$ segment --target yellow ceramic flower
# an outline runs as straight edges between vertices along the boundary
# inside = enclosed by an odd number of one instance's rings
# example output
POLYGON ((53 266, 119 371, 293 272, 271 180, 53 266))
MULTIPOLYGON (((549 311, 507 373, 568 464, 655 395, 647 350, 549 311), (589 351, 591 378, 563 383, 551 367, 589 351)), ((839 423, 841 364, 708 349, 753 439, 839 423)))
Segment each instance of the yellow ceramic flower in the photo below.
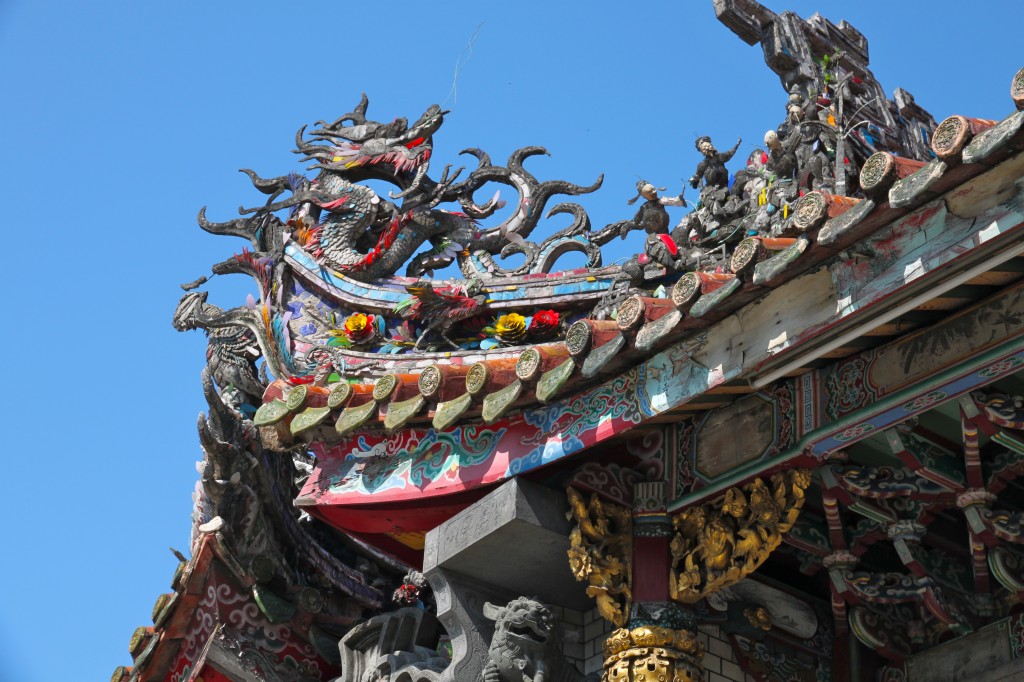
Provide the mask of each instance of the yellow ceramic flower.
POLYGON ((362 313, 353 313, 345 320, 345 328, 348 333, 358 335, 365 330, 368 323, 368 319, 366 315, 362 313))
POLYGON ((344 324, 344 333, 352 343, 358 343, 365 342, 372 338, 374 333, 373 324, 373 317, 362 313, 353 313, 346 318, 344 324))
POLYGON ((514 342, 519 340, 526 334, 526 320, 524 316, 516 313, 510 313, 499 317, 494 327, 496 336, 501 340, 507 342, 514 342))

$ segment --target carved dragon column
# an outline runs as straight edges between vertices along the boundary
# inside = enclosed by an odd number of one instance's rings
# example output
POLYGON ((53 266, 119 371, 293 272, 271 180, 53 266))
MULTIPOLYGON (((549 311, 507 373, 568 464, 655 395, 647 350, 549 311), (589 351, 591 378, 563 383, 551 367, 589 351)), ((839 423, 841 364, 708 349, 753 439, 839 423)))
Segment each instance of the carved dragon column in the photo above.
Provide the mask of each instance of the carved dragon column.
POLYGON ((758 568, 777 546, 796 521, 811 477, 807 470, 790 470, 728 490, 721 496, 672 516, 667 511, 665 482, 635 483, 632 508, 602 500, 595 492, 588 498, 571 486, 567 491, 576 526, 570 537, 569 562, 576 579, 588 582, 587 594, 595 599, 601 615, 619 628, 606 641, 603 682, 644 682, 648 680, 703 681, 703 649, 697 640, 696 602, 735 583, 758 568))

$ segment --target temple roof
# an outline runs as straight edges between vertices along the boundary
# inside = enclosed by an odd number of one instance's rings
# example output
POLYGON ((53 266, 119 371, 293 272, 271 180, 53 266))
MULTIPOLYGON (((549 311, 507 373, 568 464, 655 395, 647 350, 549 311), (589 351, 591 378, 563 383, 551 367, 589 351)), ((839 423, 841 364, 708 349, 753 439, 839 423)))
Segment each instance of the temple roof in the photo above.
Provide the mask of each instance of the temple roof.
MULTIPOLYGON (((545 149, 523 146, 502 166, 476 148, 477 167, 463 178, 447 166, 436 181, 427 171, 445 113, 435 104, 413 123, 369 120, 367 97, 341 118, 297 133, 296 149, 316 175, 248 176, 268 200, 228 222, 212 222, 200 211, 203 230, 248 239, 252 248, 213 266, 214 274, 243 273, 255 278, 260 296, 224 312, 189 284, 173 319, 177 329, 204 329, 210 336, 206 390, 213 414, 199 432, 208 452, 192 553, 154 609, 154 626, 137 629, 130 645, 135 667, 115 671, 115 679, 193 678, 212 654, 211 678, 241 659, 252 632, 233 631, 220 621, 237 602, 258 630, 282 625, 303 664, 330 675, 341 630, 382 605, 385 591, 373 574, 418 564, 426 533, 507 480, 520 475, 597 489, 581 452, 626 478, 646 435, 678 429, 679 458, 669 474, 671 511, 701 505, 730 486, 789 467, 814 465, 858 443, 853 465, 822 464, 814 494, 871 510, 862 469, 891 454, 932 484, 947 474, 926 462, 915 435, 892 445, 899 423, 940 412, 928 395, 961 396, 980 386, 990 367, 1020 360, 1007 346, 1017 327, 973 344, 970 355, 934 351, 941 363, 913 365, 922 337, 968 327, 1019 293, 1023 276, 1024 68, 1010 85, 1017 111, 999 122, 952 115, 939 124, 903 90, 887 100, 867 66, 867 43, 853 27, 725 0, 714 3, 719 17, 747 43, 765 42, 766 59, 789 93, 787 117, 737 171, 721 176, 737 148, 720 153, 708 137, 696 141, 705 157, 691 181, 701 197, 693 204, 640 180, 636 216, 595 229, 581 205, 547 201, 593 193, 602 185, 536 179, 523 163, 545 149), (823 419, 814 392, 850 365, 894 367, 899 354, 903 371, 873 385, 875 401, 823 419), (786 424, 745 454, 730 450, 729 424, 767 416, 786 424), (601 246, 632 231, 646 232, 644 252, 614 266, 602 263, 601 246), (519 201, 499 224, 485 222, 501 207, 499 197, 478 201, 489 183, 512 187, 519 201), (536 243, 529 237, 545 213, 570 215, 571 225, 536 243), (320 544, 317 519, 345 532, 344 561, 320 544), (584 253, 589 267, 558 272, 557 259, 568 252, 584 253), (665 205, 693 209, 670 230, 665 205), (498 257, 519 253, 526 259, 517 269, 499 265, 498 257), (307 452, 293 460, 274 469, 268 455, 307 452), (715 457, 683 455, 701 439, 715 457), (253 527, 272 536, 266 547, 249 541, 253 527), (396 191, 378 194, 366 181, 390 182, 396 191), (451 265, 462 275, 438 280, 432 274, 451 265), (292 491, 294 468, 310 471, 292 491), (893 452, 878 455, 883 432, 893 452)), ((818 528, 832 510, 816 507, 791 541, 810 576, 837 552, 818 528)), ((959 402, 995 443, 1017 424, 983 399, 959 402)), ((975 509, 972 532, 1005 540, 1002 521, 975 509)), ((944 478, 941 505, 964 482, 944 478)))
MULTIPOLYGON (((199 225, 208 232, 246 238, 253 248, 214 266, 214 274, 243 273, 254 277, 261 294, 246 307, 223 311, 207 303, 204 292, 186 293, 174 317, 178 329, 202 328, 210 332, 213 379, 236 408, 251 416, 265 444, 275 449, 309 448, 317 462, 295 504, 354 533, 418 550, 424 532, 507 477, 526 474, 649 427, 729 404, 739 397, 871 349, 927 326, 1018 279, 1016 183, 1024 168, 1021 110, 998 122, 952 115, 939 124, 902 89, 888 100, 867 65, 866 40, 848 24, 769 12, 755 2, 719 2, 715 12, 746 41, 767 40, 765 58, 789 93, 785 119, 734 173, 727 169, 738 146, 722 152, 705 136, 696 141, 705 157, 690 181, 700 197, 671 230, 666 206, 689 206, 642 179, 632 202, 643 199, 634 217, 595 229, 580 203, 546 204, 557 195, 580 197, 602 186, 536 178, 526 166, 542 147, 521 147, 502 166, 481 149, 466 150, 478 163, 467 175, 447 165, 437 180, 429 174, 435 139, 447 112, 432 105, 415 122, 370 120, 366 95, 349 114, 298 132, 295 149, 317 174, 264 178, 246 171, 267 202, 228 222, 211 222, 201 210, 199 225), (601 246, 634 230, 646 233, 645 251, 618 265, 602 265, 601 246), (570 215, 572 223, 537 243, 529 239, 543 217, 570 215), (514 189, 516 205, 496 225, 499 193, 481 202, 496 184, 514 189), (556 272, 557 259, 570 251, 586 255, 588 268, 556 272), (499 265, 498 257, 519 253, 526 261, 516 268, 499 265), (363 183, 385 181, 397 189, 385 197, 363 183), (460 277, 432 279, 433 271, 457 266, 460 277)), ((1023 75, 1011 83, 1011 99, 1021 109, 1023 75)))
MULTIPOLYGON (((493 454, 520 440, 548 443, 543 457, 517 468, 508 461, 471 475, 463 468, 457 485, 417 486, 417 498, 483 485, 581 451, 644 422, 660 422, 715 407, 773 382, 874 347, 936 321, 1018 279, 1015 208, 993 208, 1024 170, 1019 156, 1023 115, 1018 112, 982 132, 948 160, 912 166, 902 179, 894 171, 884 187, 873 187, 869 197, 849 201, 818 190, 804 195, 793 209, 800 236, 786 240, 749 238, 735 249, 730 273, 687 273, 662 297, 633 295, 617 307, 612 319, 580 318, 569 327, 565 340, 489 357, 468 355, 429 359, 407 373, 386 375, 372 385, 296 388, 277 381, 264 394, 265 436, 282 443, 309 442, 319 458, 318 470, 299 497, 299 505, 396 502, 405 498, 401 488, 357 485, 362 474, 345 466, 359 450, 378 449, 400 459, 416 459, 415 441, 437 443, 441 433, 454 430, 467 448, 467 428, 493 437, 480 447, 493 454), (628 387, 636 396, 633 421, 580 427, 582 415, 574 408, 628 387), (893 246, 907 231, 925 231, 930 237, 893 246), (561 435, 567 427, 587 435, 569 442, 561 435), (549 438, 543 435, 556 422, 562 429, 549 438), (992 221, 988 230, 977 224, 980 216, 992 221), (409 434, 392 446, 399 431, 409 434)), ((880 154, 870 164, 900 164, 892 155, 880 154)))

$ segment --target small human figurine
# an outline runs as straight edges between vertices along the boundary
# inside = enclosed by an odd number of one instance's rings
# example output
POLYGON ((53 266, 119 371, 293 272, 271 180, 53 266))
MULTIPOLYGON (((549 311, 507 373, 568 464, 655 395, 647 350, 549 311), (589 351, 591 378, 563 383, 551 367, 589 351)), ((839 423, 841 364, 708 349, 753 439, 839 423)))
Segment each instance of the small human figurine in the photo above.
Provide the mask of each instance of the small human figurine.
POLYGON ((786 117, 783 123, 779 125, 778 132, 780 137, 784 139, 788 137, 793 130, 798 129, 800 124, 805 118, 805 99, 798 89, 790 92, 787 103, 786 110, 786 117))
MULTIPOLYGON (((790 96, 786 120, 779 126, 777 133, 780 143, 794 154, 796 161, 794 173, 802 186, 809 189, 816 189, 830 186, 833 170, 833 162, 829 155, 835 148, 835 132, 833 126, 828 121, 832 104, 826 96, 816 101, 812 101, 795 90, 790 96)), ((776 171, 777 177, 788 177, 783 173, 776 171)))
POLYGON ((687 207, 687 203, 682 192, 676 197, 659 197, 658 193, 666 188, 657 188, 645 180, 639 180, 636 185, 638 194, 627 202, 632 205, 641 197, 647 200, 639 207, 632 221, 621 223, 620 236, 624 238, 631 229, 643 229, 647 234, 645 245, 645 253, 646 257, 641 264, 651 261, 672 269, 677 266, 680 255, 678 246, 669 234, 669 216, 665 206, 687 207))
POLYGON ((728 186, 729 174, 725 164, 732 158, 743 140, 739 139, 734 147, 725 152, 719 153, 713 145, 709 136, 702 136, 695 141, 695 146, 705 157, 698 165, 696 171, 689 181, 690 185, 694 188, 698 188, 703 180, 705 188, 720 188, 728 186))
POLYGON ((764 142, 768 149, 768 162, 766 166, 770 172, 780 179, 790 179, 795 175, 797 167, 797 157, 794 151, 796 144, 800 139, 798 134, 791 134, 784 144, 775 130, 770 130, 765 133, 764 142))
POLYGON ((688 207, 682 192, 678 196, 670 197, 659 197, 658 192, 665 191, 665 188, 657 188, 645 180, 640 180, 636 184, 638 194, 626 202, 632 206, 641 197, 647 200, 639 208, 632 221, 635 227, 642 229, 649 233, 667 232, 669 218, 664 206, 688 207))

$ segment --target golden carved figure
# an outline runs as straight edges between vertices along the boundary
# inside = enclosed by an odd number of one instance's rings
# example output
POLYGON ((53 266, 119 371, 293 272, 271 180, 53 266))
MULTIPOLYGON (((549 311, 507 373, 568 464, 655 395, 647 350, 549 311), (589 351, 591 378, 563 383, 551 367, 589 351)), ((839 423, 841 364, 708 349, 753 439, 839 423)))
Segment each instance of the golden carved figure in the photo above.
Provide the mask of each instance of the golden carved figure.
POLYGON ((617 505, 603 503, 595 493, 587 500, 574 488, 567 488, 571 516, 577 525, 570 535, 569 563, 574 576, 579 581, 588 581, 587 595, 595 599, 599 614, 619 628, 624 625, 628 616, 631 599, 632 521, 630 510, 617 505))
POLYGON ((744 609, 743 613, 752 627, 767 631, 771 629, 772 625, 771 615, 766 608, 760 606, 756 607, 749 607, 744 609))
POLYGON ((810 471, 800 469, 774 474, 768 483, 758 478, 741 487, 731 488, 722 496, 695 508, 687 509, 673 518, 674 535, 671 545, 673 598, 684 603, 694 603, 705 596, 735 583, 758 568, 782 540, 782 535, 792 529, 804 501, 804 492, 811 482, 810 471))

